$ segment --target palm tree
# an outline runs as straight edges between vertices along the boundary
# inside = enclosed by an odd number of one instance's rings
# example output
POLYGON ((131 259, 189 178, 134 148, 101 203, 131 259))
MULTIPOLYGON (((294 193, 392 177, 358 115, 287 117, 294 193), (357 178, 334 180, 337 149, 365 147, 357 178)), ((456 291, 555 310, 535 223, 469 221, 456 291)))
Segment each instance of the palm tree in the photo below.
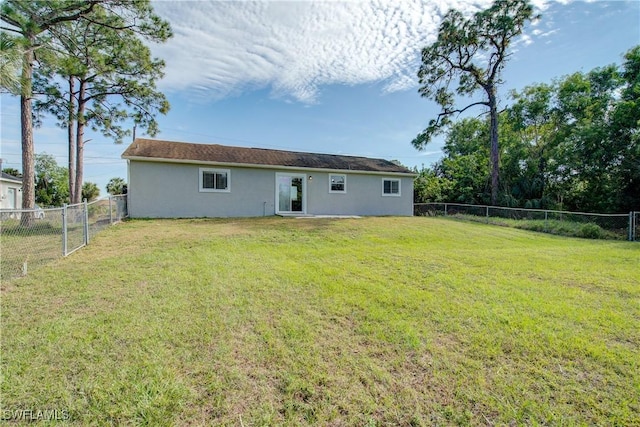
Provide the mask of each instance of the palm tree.
POLYGON ((16 41, 17 40, 6 33, 0 32, 0 89, 8 92, 14 95, 19 95, 21 86, 20 81, 22 62, 22 50, 16 41))

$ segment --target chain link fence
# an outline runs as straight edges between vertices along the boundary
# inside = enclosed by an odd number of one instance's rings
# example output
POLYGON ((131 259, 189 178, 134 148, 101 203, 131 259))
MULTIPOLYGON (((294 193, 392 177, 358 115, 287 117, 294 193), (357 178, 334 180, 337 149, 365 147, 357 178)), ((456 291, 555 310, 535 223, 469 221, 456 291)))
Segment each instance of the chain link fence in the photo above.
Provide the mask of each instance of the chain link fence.
POLYGON ((532 209, 512 208, 481 205, 456 204, 451 203, 422 203, 414 205, 414 216, 446 216, 501 225, 506 225, 536 231, 590 238, 601 238, 622 239, 634 241, 640 240, 640 236, 638 236, 637 227, 640 223, 640 212, 632 212, 628 214, 602 214, 532 209))
POLYGON ((91 240, 94 236, 107 227, 128 217, 127 202, 127 195, 117 195, 109 198, 95 201, 88 204, 88 228, 89 240, 91 240))
POLYGON ((0 210, 0 279, 4 281, 19 276, 27 275, 28 271, 42 266, 58 258, 66 256, 88 244, 92 237, 105 228, 127 217, 127 195, 121 195, 86 203, 64 206, 60 208, 25 210, 0 210))

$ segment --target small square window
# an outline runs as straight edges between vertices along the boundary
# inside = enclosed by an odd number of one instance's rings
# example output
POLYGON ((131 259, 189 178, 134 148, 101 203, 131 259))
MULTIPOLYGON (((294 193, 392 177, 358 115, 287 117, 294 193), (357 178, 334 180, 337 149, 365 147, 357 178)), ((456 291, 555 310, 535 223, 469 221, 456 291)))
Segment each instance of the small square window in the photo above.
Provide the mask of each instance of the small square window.
POLYGON ((230 171, 223 169, 213 169, 199 168, 199 192, 230 192, 229 179, 230 171))
POLYGON ((346 175, 329 174, 329 193, 346 193, 346 175))
POLYGON ((400 179, 383 179, 383 189, 382 196, 401 196, 400 183, 400 179))

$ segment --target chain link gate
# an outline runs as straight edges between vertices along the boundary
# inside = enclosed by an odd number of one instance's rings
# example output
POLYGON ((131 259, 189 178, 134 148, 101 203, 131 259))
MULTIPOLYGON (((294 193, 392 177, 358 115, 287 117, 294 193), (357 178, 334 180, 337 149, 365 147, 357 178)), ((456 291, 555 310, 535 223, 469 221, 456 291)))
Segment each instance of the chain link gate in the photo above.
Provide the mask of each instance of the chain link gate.
POLYGON ((26 210, 16 209, 0 211, 0 234, 2 250, 0 258, 0 278, 4 280, 26 275, 28 271, 42 266, 58 258, 69 255, 87 244, 98 232, 127 217, 127 195, 121 195, 94 201, 54 208, 26 210))

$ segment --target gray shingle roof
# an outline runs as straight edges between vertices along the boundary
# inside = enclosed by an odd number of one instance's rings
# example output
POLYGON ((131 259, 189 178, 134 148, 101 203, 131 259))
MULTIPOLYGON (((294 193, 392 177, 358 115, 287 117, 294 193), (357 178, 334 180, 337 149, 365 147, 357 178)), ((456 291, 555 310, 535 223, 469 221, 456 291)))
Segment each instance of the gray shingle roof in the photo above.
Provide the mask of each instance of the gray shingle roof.
POLYGON ((11 175, 0 171, 0 176, 3 180, 4 179, 23 182, 22 181, 22 178, 11 175))
POLYGON ((138 138, 123 152, 122 157, 126 159, 144 159, 170 162, 175 161, 210 162, 230 165, 234 164, 278 167, 277 166, 301 168, 340 170, 349 171, 399 173, 413 174, 411 170, 387 160, 353 156, 334 155, 255 148, 236 147, 213 144, 202 144, 166 141, 138 138))

